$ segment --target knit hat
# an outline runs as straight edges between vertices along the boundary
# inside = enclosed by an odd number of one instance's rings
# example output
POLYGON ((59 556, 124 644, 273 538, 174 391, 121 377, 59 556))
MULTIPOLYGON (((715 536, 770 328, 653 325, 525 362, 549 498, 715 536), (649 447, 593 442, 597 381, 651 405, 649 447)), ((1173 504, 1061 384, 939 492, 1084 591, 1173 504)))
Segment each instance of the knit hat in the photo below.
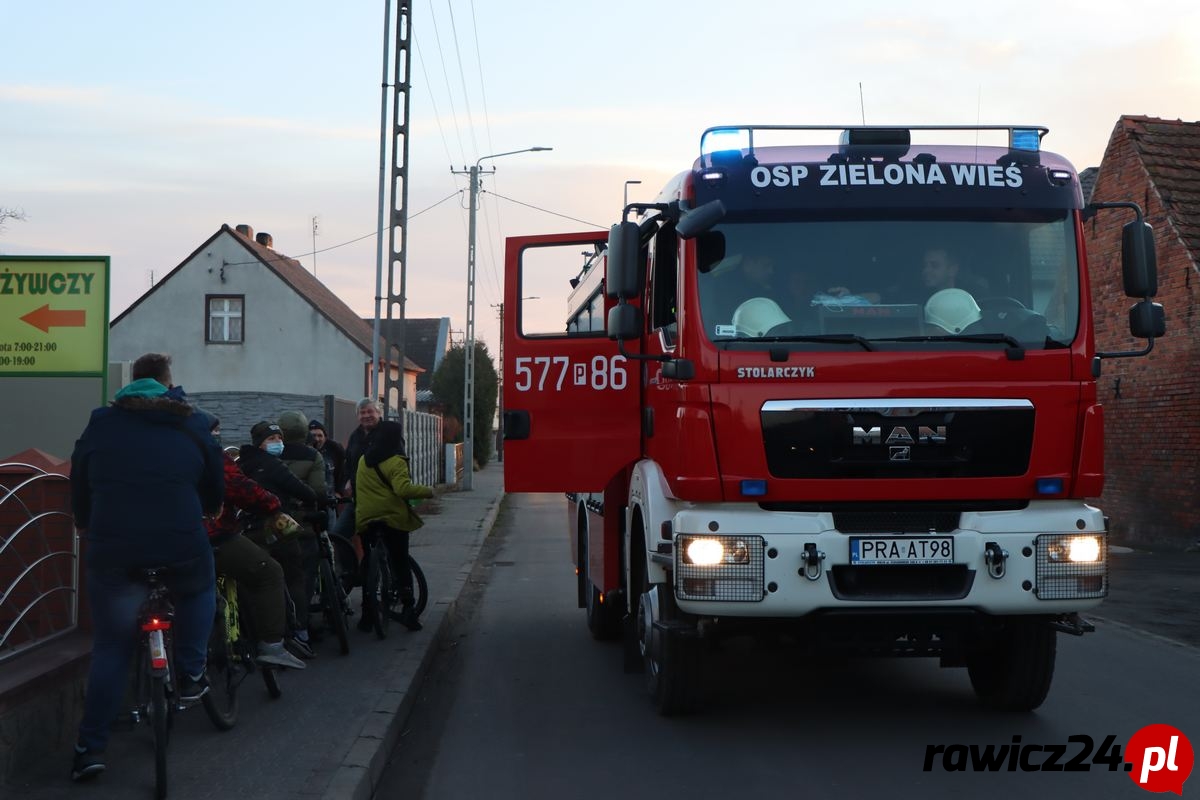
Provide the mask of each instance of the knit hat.
POLYGON ((283 411, 278 416, 277 423, 281 430, 285 444, 290 443, 304 443, 308 435, 308 418, 302 411, 283 411))
POLYGON ((308 423, 308 428, 310 431, 315 430, 320 430, 323 432, 327 433, 325 426, 318 420, 314 419, 308 423))
POLYGON ((264 420, 257 423, 252 427, 250 432, 253 446, 257 447, 270 436, 278 434, 282 437, 282 432, 279 426, 271 421, 264 420))

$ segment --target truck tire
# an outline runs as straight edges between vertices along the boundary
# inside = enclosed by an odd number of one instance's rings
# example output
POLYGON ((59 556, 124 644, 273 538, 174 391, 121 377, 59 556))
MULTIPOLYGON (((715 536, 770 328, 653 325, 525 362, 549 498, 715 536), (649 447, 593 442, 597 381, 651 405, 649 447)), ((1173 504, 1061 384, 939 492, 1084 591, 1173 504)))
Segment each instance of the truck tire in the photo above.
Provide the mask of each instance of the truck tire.
POLYGON ((1026 712, 1038 708, 1047 697, 1052 680, 1056 656, 1056 631, 1046 620, 1014 618, 1010 620, 994 644, 971 651, 967 657, 967 668, 972 686, 981 703, 996 710, 1026 712))
POLYGON ((586 534, 581 538, 586 616, 588 627, 593 638, 599 641, 615 640, 621 636, 624 610, 616 607, 614 603, 602 603, 600 590, 592 580, 590 572, 590 555, 586 534))
POLYGON ((669 595, 670 587, 663 584, 650 585, 644 576, 636 623, 640 651, 643 659, 646 688, 656 709, 662 716, 674 716, 690 713, 699 709, 702 664, 701 643, 698 636, 670 632, 656 627, 653 622, 665 615, 668 621, 674 616, 670 610, 674 605, 669 595))

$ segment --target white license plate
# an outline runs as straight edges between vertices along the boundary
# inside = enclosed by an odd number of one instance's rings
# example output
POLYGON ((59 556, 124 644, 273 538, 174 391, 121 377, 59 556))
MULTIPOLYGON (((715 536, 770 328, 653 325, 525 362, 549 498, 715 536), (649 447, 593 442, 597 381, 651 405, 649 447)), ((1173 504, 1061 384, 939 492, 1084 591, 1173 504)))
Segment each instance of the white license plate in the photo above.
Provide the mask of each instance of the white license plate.
POLYGON ((852 565, 930 565, 954 563, 954 542, 951 536, 937 537, 852 537, 850 541, 850 561, 852 565))

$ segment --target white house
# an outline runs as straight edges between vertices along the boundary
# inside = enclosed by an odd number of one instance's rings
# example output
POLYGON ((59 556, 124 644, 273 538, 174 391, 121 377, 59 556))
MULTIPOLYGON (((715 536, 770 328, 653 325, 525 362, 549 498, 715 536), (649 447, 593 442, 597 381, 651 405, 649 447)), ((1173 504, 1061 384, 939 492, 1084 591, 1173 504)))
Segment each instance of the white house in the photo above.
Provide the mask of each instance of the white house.
MULTIPOLYGON (((191 393, 254 391, 354 399, 367 395, 373 328, 294 259, 274 251, 270 234, 258 233, 243 224, 234 229, 225 224, 174 269, 110 323, 109 361, 130 361, 147 352, 166 352, 173 355, 173 379, 191 393)), ((415 398, 417 375, 425 370, 405 358, 406 397, 415 398)))

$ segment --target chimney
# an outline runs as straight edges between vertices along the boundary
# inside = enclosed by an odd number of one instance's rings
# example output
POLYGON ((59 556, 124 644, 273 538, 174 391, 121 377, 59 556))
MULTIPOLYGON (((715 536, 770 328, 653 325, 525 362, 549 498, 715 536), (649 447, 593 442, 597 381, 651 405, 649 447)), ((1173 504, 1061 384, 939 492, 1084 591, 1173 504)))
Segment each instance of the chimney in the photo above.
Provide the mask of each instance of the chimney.
POLYGON ((260 232, 255 236, 255 241, 259 244, 270 249, 273 249, 273 238, 270 233, 260 232))
POLYGON ((249 225, 244 224, 240 224, 235 227, 236 232, 249 239, 253 240, 255 236, 254 231, 249 225))

